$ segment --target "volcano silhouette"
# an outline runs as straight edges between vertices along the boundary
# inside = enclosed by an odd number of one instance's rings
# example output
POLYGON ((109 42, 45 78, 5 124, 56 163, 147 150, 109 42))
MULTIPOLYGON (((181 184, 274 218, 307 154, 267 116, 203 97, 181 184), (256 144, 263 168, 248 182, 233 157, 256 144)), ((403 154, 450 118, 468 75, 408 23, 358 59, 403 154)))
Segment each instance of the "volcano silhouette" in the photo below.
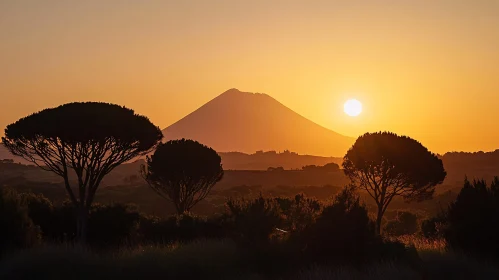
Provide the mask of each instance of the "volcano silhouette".
POLYGON ((353 143, 355 139, 347 137, 325 128, 303 117, 266 94, 242 92, 236 89, 230 89, 164 130, 163 132, 167 140, 186 138, 193 139, 213 148, 219 152, 234 152, 253 153, 257 151, 280 151, 289 150, 301 154, 328 156, 343 156, 353 143))

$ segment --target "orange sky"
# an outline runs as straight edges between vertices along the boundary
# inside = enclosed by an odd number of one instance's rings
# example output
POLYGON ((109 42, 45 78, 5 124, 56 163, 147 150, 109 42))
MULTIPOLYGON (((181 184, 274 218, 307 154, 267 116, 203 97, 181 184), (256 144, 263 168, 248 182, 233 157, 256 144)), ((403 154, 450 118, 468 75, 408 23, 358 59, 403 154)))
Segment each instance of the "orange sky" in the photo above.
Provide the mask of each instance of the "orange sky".
POLYGON ((237 88, 243 91, 267 93, 302 115, 328 128, 349 136, 357 136, 368 131, 387 130, 414 137, 435 152, 493 150, 499 146, 499 0, 454 0, 276 1, 152 1, 114 0, 64 1, 12 0, 0 2, 0 127, 37 110, 73 101, 94 100, 122 104, 150 117, 153 122, 164 128, 229 88, 237 88), (358 118, 347 117, 341 109, 347 98, 356 98, 364 103, 364 113, 358 118))

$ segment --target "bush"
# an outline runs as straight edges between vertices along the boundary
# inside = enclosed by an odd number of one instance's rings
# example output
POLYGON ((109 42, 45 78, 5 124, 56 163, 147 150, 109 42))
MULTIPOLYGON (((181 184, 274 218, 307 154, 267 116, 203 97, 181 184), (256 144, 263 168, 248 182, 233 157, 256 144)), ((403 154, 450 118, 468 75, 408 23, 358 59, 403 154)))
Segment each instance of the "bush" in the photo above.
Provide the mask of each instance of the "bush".
POLYGON ((127 241, 132 242, 136 240, 140 214, 133 205, 119 204, 112 204, 108 205, 94 204, 90 212, 89 223, 88 240, 89 244, 95 247, 100 248, 118 247, 127 241))
POLYGON ((142 215, 140 218, 139 234, 141 243, 150 244, 167 244, 176 242, 180 242, 184 243, 190 241, 201 238, 221 238, 225 237, 225 231, 219 218, 208 219, 189 214, 184 214, 177 216, 172 216, 166 219, 162 219, 154 216, 146 216, 142 215))
POLYGON ((447 223, 447 217, 443 213, 433 217, 423 220, 421 224, 421 233, 425 238, 432 239, 440 239, 444 237, 444 234, 447 223))
POLYGON ((267 244, 271 235, 275 230, 276 228, 281 226, 282 222, 279 205, 274 199, 264 198, 261 194, 258 198, 250 200, 242 199, 239 200, 229 199, 227 203, 227 221, 237 239, 249 245, 256 246, 267 244))
POLYGON ((28 214, 28 209, 26 205, 18 194, 12 190, 1 188, 0 193, 0 256, 7 251, 23 248, 28 248, 38 243, 40 239, 40 229, 34 225, 28 214))
POLYGON ((373 258, 388 258, 399 256, 405 252, 404 246, 399 243, 385 243, 376 233, 374 223, 369 219, 368 212, 365 206, 360 203, 359 196, 354 192, 352 188, 344 188, 334 199, 333 204, 325 207, 321 215, 317 218, 316 222, 306 229, 298 238, 298 242, 304 250, 305 257, 307 261, 312 262, 356 263, 368 261, 373 258))
POLYGON ((293 199, 289 198, 275 198, 276 203, 277 202, 283 217, 283 221, 282 225, 286 231, 297 232, 303 231, 306 227, 313 223, 320 213, 322 209, 322 204, 318 200, 305 197, 305 194, 297 194, 293 199))
POLYGON ((448 243, 452 248, 464 251, 466 253, 487 257, 499 258, 499 227, 496 220, 499 216, 499 178, 496 177, 489 188, 484 180, 476 180, 472 183, 466 180, 463 188, 459 194, 455 202, 451 204, 448 210, 448 226, 445 233, 445 237, 448 243))
MULTIPOLYGON (((127 241, 136 241, 140 214, 133 205, 117 204, 101 205, 103 204, 94 204, 90 211, 89 221, 88 244, 96 248, 103 248, 116 247, 127 241)), ((58 206, 53 206, 51 202, 42 195, 38 195, 31 193, 24 193, 20 195, 27 206, 29 214, 35 225, 39 226, 45 240, 49 242, 73 242, 76 236, 76 212, 75 208, 71 202, 67 201, 58 206)))
POLYGON ((384 232, 389 235, 394 236, 408 235, 415 234, 418 230, 418 220, 416 215, 410 212, 404 211, 397 212, 396 219, 390 221, 385 225, 384 232))
POLYGON ((55 225, 58 221, 54 215, 54 207, 51 201, 41 194, 27 193, 21 193, 20 196, 23 201, 26 205, 28 210, 29 216, 32 220, 34 224, 40 228, 42 233, 43 237, 51 239, 57 234, 55 230, 55 225))

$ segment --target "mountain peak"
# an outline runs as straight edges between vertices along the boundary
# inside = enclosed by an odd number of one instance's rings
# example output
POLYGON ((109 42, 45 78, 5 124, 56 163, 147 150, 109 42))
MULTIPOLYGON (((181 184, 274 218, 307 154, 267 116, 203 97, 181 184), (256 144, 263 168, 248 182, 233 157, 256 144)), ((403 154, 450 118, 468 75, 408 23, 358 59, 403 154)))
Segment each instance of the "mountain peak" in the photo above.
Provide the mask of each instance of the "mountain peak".
POLYGON ((353 143, 354 139, 339 134, 315 123, 298 114, 267 94, 245 92, 232 88, 223 93, 185 117, 167 128, 163 131, 166 139, 170 140, 183 138, 196 140, 215 149, 219 152, 238 152, 253 153, 259 150, 273 150, 277 151, 290 150, 303 154, 331 156, 342 156, 353 143))
POLYGON ((264 93, 260 93, 244 92, 236 88, 232 88, 228 90, 219 95, 220 96, 264 96, 269 97, 268 95, 264 93))

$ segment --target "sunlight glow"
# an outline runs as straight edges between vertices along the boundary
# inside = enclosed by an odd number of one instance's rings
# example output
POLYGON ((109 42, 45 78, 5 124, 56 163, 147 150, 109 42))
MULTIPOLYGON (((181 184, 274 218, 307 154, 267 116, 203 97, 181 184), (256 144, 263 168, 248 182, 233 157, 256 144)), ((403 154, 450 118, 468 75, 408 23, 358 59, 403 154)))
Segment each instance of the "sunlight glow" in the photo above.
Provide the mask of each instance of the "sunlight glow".
POLYGON ((348 115, 352 117, 354 117, 360 115, 362 111, 362 103, 359 101, 355 99, 349 99, 344 105, 344 112, 348 115))

